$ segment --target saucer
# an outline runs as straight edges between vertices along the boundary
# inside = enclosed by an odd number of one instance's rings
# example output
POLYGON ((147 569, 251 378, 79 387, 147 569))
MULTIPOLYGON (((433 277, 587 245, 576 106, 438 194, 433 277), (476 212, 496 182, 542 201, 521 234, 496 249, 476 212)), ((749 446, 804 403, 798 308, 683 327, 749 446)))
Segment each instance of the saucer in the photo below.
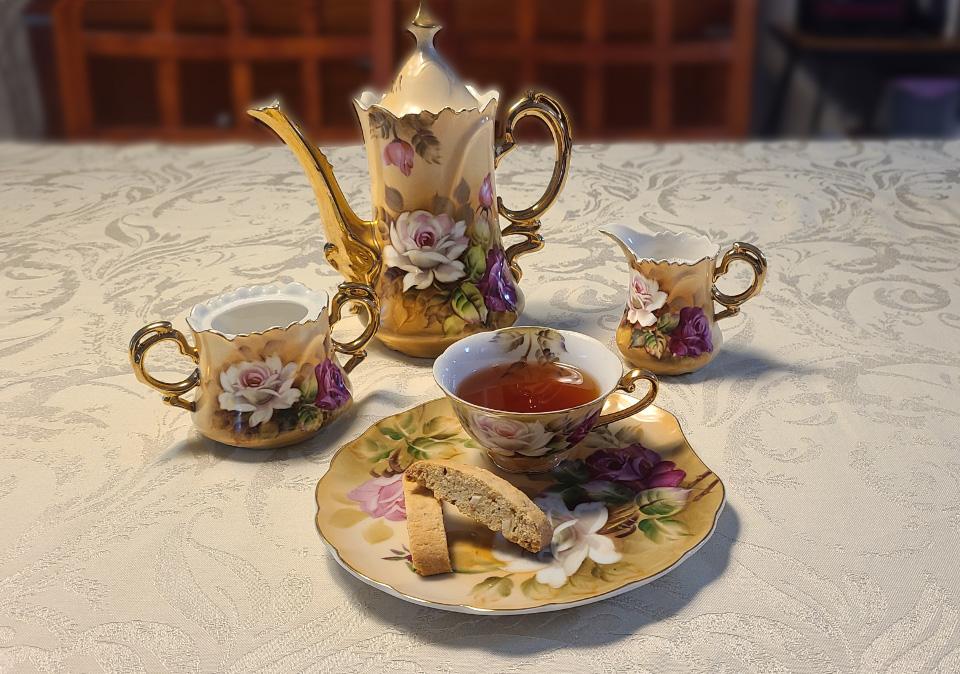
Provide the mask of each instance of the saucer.
MULTIPOLYGON (((383 419, 338 451, 316 489, 318 531, 339 564, 360 580, 402 600, 439 609, 474 614, 523 614, 560 610, 609 598, 643 585, 673 570, 703 545, 713 533, 725 500, 724 485, 690 447, 675 416, 653 405, 629 419, 594 430, 553 472, 523 476, 501 472, 486 458, 484 450, 463 431, 446 397, 383 419), (415 460, 442 459, 482 466, 504 477, 533 498, 556 526, 553 549, 534 556, 459 514, 453 506, 443 505, 453 573, 424 578, 414 573, 410 561, 400 473, 415 460)), ((624 409, 637 400, 618 392, 610 397, 608 410, 624 409)))

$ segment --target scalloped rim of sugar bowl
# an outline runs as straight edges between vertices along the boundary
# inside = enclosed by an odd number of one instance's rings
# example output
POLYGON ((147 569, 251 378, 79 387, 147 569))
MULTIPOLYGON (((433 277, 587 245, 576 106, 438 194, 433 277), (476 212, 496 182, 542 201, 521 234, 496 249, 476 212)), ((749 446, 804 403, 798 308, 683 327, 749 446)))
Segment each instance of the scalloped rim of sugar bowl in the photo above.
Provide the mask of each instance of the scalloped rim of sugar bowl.
POLYGON ((297 324, 301 325, 318 320, 328 307, 329 297, 325 291, 313 291, 297 281, 292 283, 244 286, 226 292, 194 306, 186 320, 191 329, 198 333, 215 333, 228 340, 253 335, 262 335, 274 330, 285 330, 297 324), (260 302, 265 299, 280 300, 302 306, 306 313, 302 318, 282 324, 272 325, 261 330, 233 333, 214 328, 213 325, 217 317, 235 308, 260 302))

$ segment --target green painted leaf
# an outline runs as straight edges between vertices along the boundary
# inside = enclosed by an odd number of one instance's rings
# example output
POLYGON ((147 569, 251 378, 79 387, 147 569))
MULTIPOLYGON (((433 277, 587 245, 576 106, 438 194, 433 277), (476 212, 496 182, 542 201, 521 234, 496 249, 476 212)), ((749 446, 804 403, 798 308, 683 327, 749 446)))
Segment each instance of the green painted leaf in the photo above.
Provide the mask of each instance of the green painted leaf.
POLYGON ((317 396, 318 386, 315 371, 310 371, 300 384, 301 396, 301 401, 313 403, 317 396))
POLYGON ((430 129, 424 128, 420 128, 413 136, 411 140, 416 153, 426 161, 430 163, 436 164, 440 163, 440 141, 430 129))
POLYGON ((537 581, 535 575, 522 583, 520 587, 522 593, 527 597, 533 600, 541 600, 553 597, 556 592, 550 586, 537 581))
POLYGON ((660 487, 642 491, 636 496, 637 504, 641 512, 649 516, 658 517, 673 515, 683 510, 690 494, 690 490, 677 487, 660 487))
POLYGON ((463 319, 467 324, 479 324, 485 320, 487 311, 481 294, 475 285, 471 283, 463 283, 461 286, 454 290, 451 297, 451 305, 455 313, 463 319))
POLYGON ((301 404, 298 410, 298 422, 300 427, 305 430, 312 430, 317 428, 321 425, 322 419, 322 414, 320 409, 311 404, 301 404))
POLYGON ((470 188, 465 179, 461 178, 461 180, 454 191, 453 196, 455 200, 460 206, 468 203, 470 198, 470 188))
POLYGON ((491 576, 476 584, 472 589, 471 594, 476 597, 485 597, 489 599, 495 599, 507 597, 512 593, 513 587, 513 580, 508 576, 491 576))
POLYGON ((638 523, 638 529, 652 541, 656 543, 678 539, 689 534, 685 524, 677 520, 669 518, 662 518, 658 519, 649 519, 643 520, 638 523))
POLYGON ((466 325, 466 321, 456 315, 451 315, 444 320, 443 325, 443 331, 445 336, 455 335, 462 332, 466 325))
POLYGON ((644 341, 643 346, 646 352, 652 356, 658 359, 662 357, 666 349, 667 343, 667 338, 662 334, 656 331, 649 331, 644 333, 644 341))
POLYGON ((645 338, 646 332, 638 329, 634 329, 631 333, 630 342, 630 348, 643 348, 645 342, 645 338))
POLYGON ((400 440, 405 436, 401 432, 395 429, 391 428, 381 427, 377 427, 381 434, 394 440, 400 440))
POLYGON ((587 482, 589 478, 589 472, 584 461, 580 459, 563 461, 551 471, 551 475, 558 483, 569 485, 577 485, 587 482))
POLYGON ((404 209, 404 201, 401 193, 396 189, 385 185, 385 202, 389 208, 398 213, 402 212, 404 209))
POLYGON ((423 433, 430 438, 438 440, 445 440, 460 435, 462 431, 461 425, 455 417, 447 416, 436 416, 425 423, 423 429, 423 433))
POLYGON ((666 313, 659 317, 656 327, 660 332, 668 334, 672 332, 677 326, 679 322, 679 314, 666 313))
POLYGON ((603 502, 608 505, 620 505, 633 500, 635 494, 630 488, 620 483, 605 481, 594 481, 583 485, 583 489, 590 500, 603 502))
POLYGON ((464 261, 468 277, 471 281, 477 281, 484 274, 486 267, 486 251, 480 246, 474 245, 467 250, 464 261))

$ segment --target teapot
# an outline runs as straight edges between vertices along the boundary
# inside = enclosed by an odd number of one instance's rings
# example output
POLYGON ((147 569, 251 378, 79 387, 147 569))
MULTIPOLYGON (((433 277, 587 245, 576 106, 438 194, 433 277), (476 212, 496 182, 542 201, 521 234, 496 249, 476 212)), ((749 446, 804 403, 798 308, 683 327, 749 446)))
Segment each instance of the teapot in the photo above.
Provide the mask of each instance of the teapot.
POLYGON ((412 356, 436 357, 450 344, 467 335, 513 325, 525 304, 518 284, 522 273, 516 258, 544 247, 539 220, 560 194, 568 172, 572 143, 569 119, 558 102, 546 93, 529 92, 510 107, 498 136, 494 133, 499 94, 495 89, 482 94, 459 79, 435 49, 434 38, 441 27, 421 3, 409 29, 417 44, 387 93, 363 92, 354 101, 368 157, 374 211, 372 220, 364 220, 351 209, 326 157, 276 103, 247 111, 291 148, 310 180, 315 193, 326 238, 324 258, 350 282, 373 285, 381 301, 380 340, 390 348, 412 356), (514 125, 528 115, 545 123, 557 149, 552 176, 544 193, 532 206, 515 210, 507 207, 496 195, 495 167, 515 146, 514 125), (519 235, 524 239, 505 248, 501 237, 519 235), (510 223, 500 231, 500 214, 510 223))

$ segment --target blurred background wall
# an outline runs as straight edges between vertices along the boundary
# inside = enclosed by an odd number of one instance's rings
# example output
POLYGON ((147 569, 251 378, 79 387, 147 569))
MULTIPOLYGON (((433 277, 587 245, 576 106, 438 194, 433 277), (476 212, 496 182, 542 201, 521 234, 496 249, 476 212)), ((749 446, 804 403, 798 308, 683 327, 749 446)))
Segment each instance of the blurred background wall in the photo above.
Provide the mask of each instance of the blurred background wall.
MULTIPOLYGON (((958 0, 431 0, 430 6, 445 26, 437 45, 467 80, 501 87, 505 104, 530 85, 553 92, 566 102, 578 140, 644 139, 671 140, 908 135, 951 136, 956 133, 960 101, 960 44, 957 38, 958 0)), ((414 0, 3 0, 0 4, 0 137, 70 140, 163 140, 183 142, 236 139, 269 141, 243 114, 251 103, 279 97, 321 143, 356 142, 359 138, 350 99, 364 87, 385 87, 412 44, 402 29, 416 8, 414 0)))

